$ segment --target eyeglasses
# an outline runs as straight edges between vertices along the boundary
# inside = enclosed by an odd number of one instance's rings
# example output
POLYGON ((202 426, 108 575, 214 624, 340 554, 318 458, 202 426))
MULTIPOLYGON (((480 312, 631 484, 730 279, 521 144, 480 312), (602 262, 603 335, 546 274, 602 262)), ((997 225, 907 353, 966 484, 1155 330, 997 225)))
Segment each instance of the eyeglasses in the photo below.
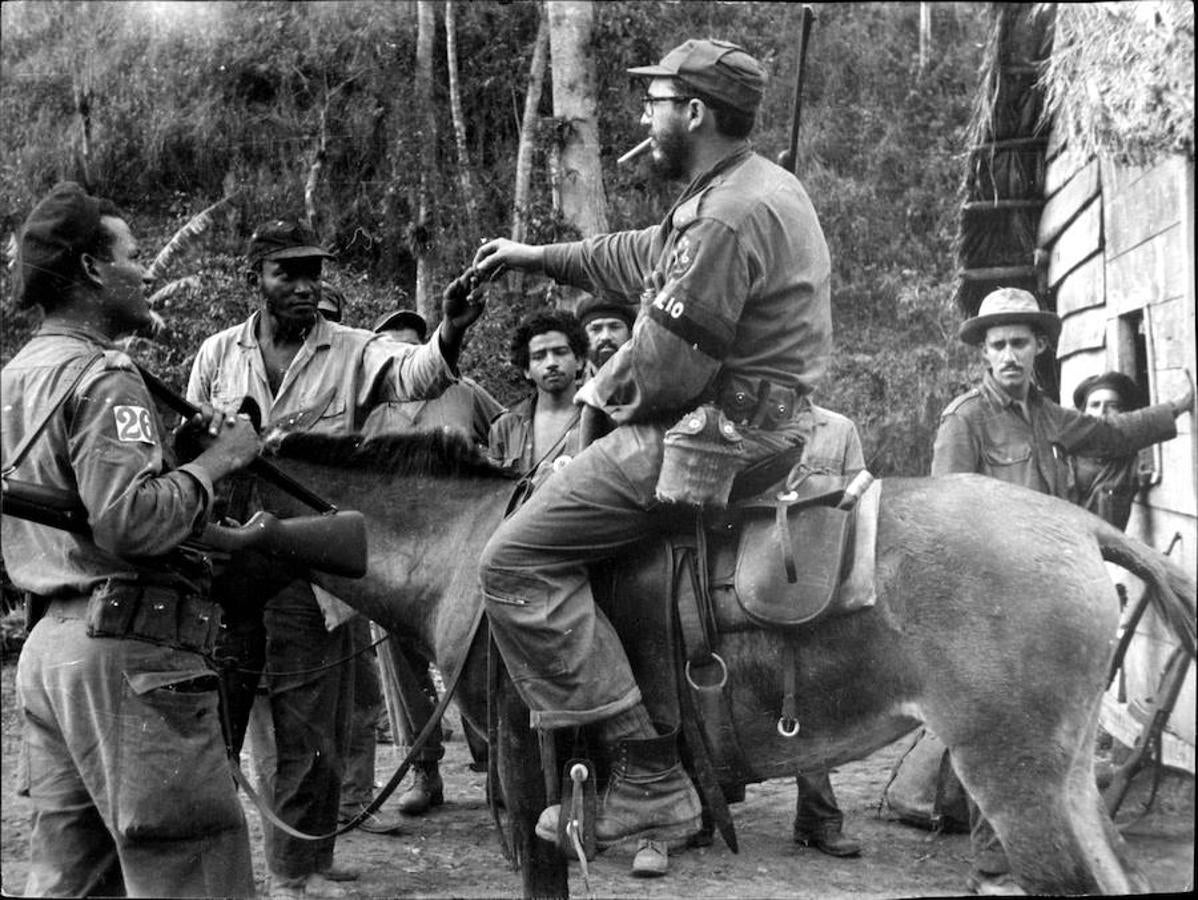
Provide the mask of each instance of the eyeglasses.
POLYGON ((685 102, 692 98, 687 96, 677 95, 669 95, 657 96, 646 94, 641 97, 645 116, 652 116, 653 112, 653 105, 658 102, 685 102))

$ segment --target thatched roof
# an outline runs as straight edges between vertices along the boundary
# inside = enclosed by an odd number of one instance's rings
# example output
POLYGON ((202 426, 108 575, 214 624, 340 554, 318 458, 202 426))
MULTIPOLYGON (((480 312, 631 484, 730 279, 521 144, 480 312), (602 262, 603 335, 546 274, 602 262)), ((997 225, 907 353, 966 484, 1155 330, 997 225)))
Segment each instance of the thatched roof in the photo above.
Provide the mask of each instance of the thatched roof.
POLYGON ((1164 0, 1160 2, 1059 4, 1055 10, 1054 48, 1041 81, 1045 92, 1045 114, 1071 147, 1087 156, 1102 154, 1124 163, 1147 166, 1165 154, 1194 155, 1194 91, 1195 87, 1194 6, 1190 0, 1164 0))
POLYGON ((984 295, 999 286, 1018 287, 1037 293, 1037 275, 1034 263, 1036 232, 1043 201, 1044 170, 1048 131, 1042 113, 1042 93, 1037 84, 1044 63, 1050 52, 1051 18, 1031 4, 996 4, 983 62, 971 125, 968 134, 969 148, 967 168, 961 191, 961 216, 957 239, 957 255, 962 272, 956 299, 963 312, 972 316, 984 295))
POLYGON ((998 286, 1024 287, 1047 301, 1042 269, 1037 266, 1036 234, 1044 198, 1045 153, 1049 131, 1056 131, 1053 141, 1085 156, 1102 155, 1118 161, 1146 165, 1167 154, 1182 153, 1194 158, 1194 7, 1188 0, 1155 0, 1151 2, 1077 3, 993 3, 993 22, 983 62, 971 128, 967 170, 962 184, 957 253, 961 272, 955 301, 966 316, 974 314, 983 296, 998 286))

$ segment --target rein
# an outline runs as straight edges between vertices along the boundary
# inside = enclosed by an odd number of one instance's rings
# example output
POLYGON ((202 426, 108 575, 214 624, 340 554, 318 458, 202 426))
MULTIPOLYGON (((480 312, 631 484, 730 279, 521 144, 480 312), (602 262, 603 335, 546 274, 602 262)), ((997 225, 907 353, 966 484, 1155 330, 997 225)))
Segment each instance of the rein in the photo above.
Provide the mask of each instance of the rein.
MULTIPOLYGON (((302 832, 281 820, 262 797, 253 788, 240 766, 239 760, 233 753, 231 742, 226 741, 227 756, 234 780, 246 793, 264 818, 277 828, 298 839, 314 841, 331 839, 354 829, 379 809, 394 792, 413 765, 416 756, 430 740, 434 730, 440 723, 453 697, 470 658, 470 650, 483 617, 484 605, 480 602, 470 625, 464 653, 457 668, 446 682, 441 699, 425 725, 411 745, 408 753, 388 782, 363 810, 347 823, 326 834, 313 835, 302 832)), ((221 687, 221 705, 222 725, 227 735, 231 733, 223 687, 221 687)))
POLYGON ((270 675, 278 677, 288 677, 313 674, 335 668, 348 662, 375 648, 390 638, 390 633, 386 633, 378 639, 364 646, 345 657, 323 665, 311 668, 279 672, 268 670, 247 669, 239 666, 230 665, 221 658, 211 655, 211 662, 223 670, 249 675, 262 676, 270 675))

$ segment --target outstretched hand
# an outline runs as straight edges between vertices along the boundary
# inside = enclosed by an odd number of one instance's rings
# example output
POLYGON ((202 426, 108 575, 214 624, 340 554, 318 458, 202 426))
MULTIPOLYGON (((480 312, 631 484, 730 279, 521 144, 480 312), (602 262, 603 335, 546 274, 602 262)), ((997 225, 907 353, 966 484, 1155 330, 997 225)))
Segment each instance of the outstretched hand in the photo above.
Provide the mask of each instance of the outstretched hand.
POLYGON ((444 290, 442 300, 443 321, 450 328, 450 339, 460 339, 461 334, 481 316, 484 310, 487 298, 483 280, 474 268, 470 268, 457 277, 444 290))
POLYGON ((471 267, 484 277, 488 278, 496 276, 503 267, 525 270, 540 270, 543 266, 543 247, 519 243, 508 239, 500 238, 485 242, 477 251, 471 267))
POLYGON ((1175 418, 1186 412, 1190 412, 1194 410, 1195 394, 1194 379, 1189 369, 1185 369, 1186 381, 1186 389, 1185 393, 1175 398, 1171 401, 1175 418))

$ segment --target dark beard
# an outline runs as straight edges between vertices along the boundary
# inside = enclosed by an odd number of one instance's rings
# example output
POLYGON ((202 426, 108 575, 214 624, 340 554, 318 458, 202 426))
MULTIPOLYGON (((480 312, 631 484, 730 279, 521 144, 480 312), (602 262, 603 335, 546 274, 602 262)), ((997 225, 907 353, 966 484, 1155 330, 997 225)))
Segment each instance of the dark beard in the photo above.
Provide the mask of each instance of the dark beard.
POLYGON ((302 342, 315 324, 315 318, 306 321, 298 319, 282 317, 275 315, 276 327, 276 339, 285 342, 302 342))
POLYGON ((657 152, 650 157, 650 166, 655 175, 666 180, 682 180, 689 170, 690 153, 685 134, 680 131, 673 130, 657 135, 657 152))

